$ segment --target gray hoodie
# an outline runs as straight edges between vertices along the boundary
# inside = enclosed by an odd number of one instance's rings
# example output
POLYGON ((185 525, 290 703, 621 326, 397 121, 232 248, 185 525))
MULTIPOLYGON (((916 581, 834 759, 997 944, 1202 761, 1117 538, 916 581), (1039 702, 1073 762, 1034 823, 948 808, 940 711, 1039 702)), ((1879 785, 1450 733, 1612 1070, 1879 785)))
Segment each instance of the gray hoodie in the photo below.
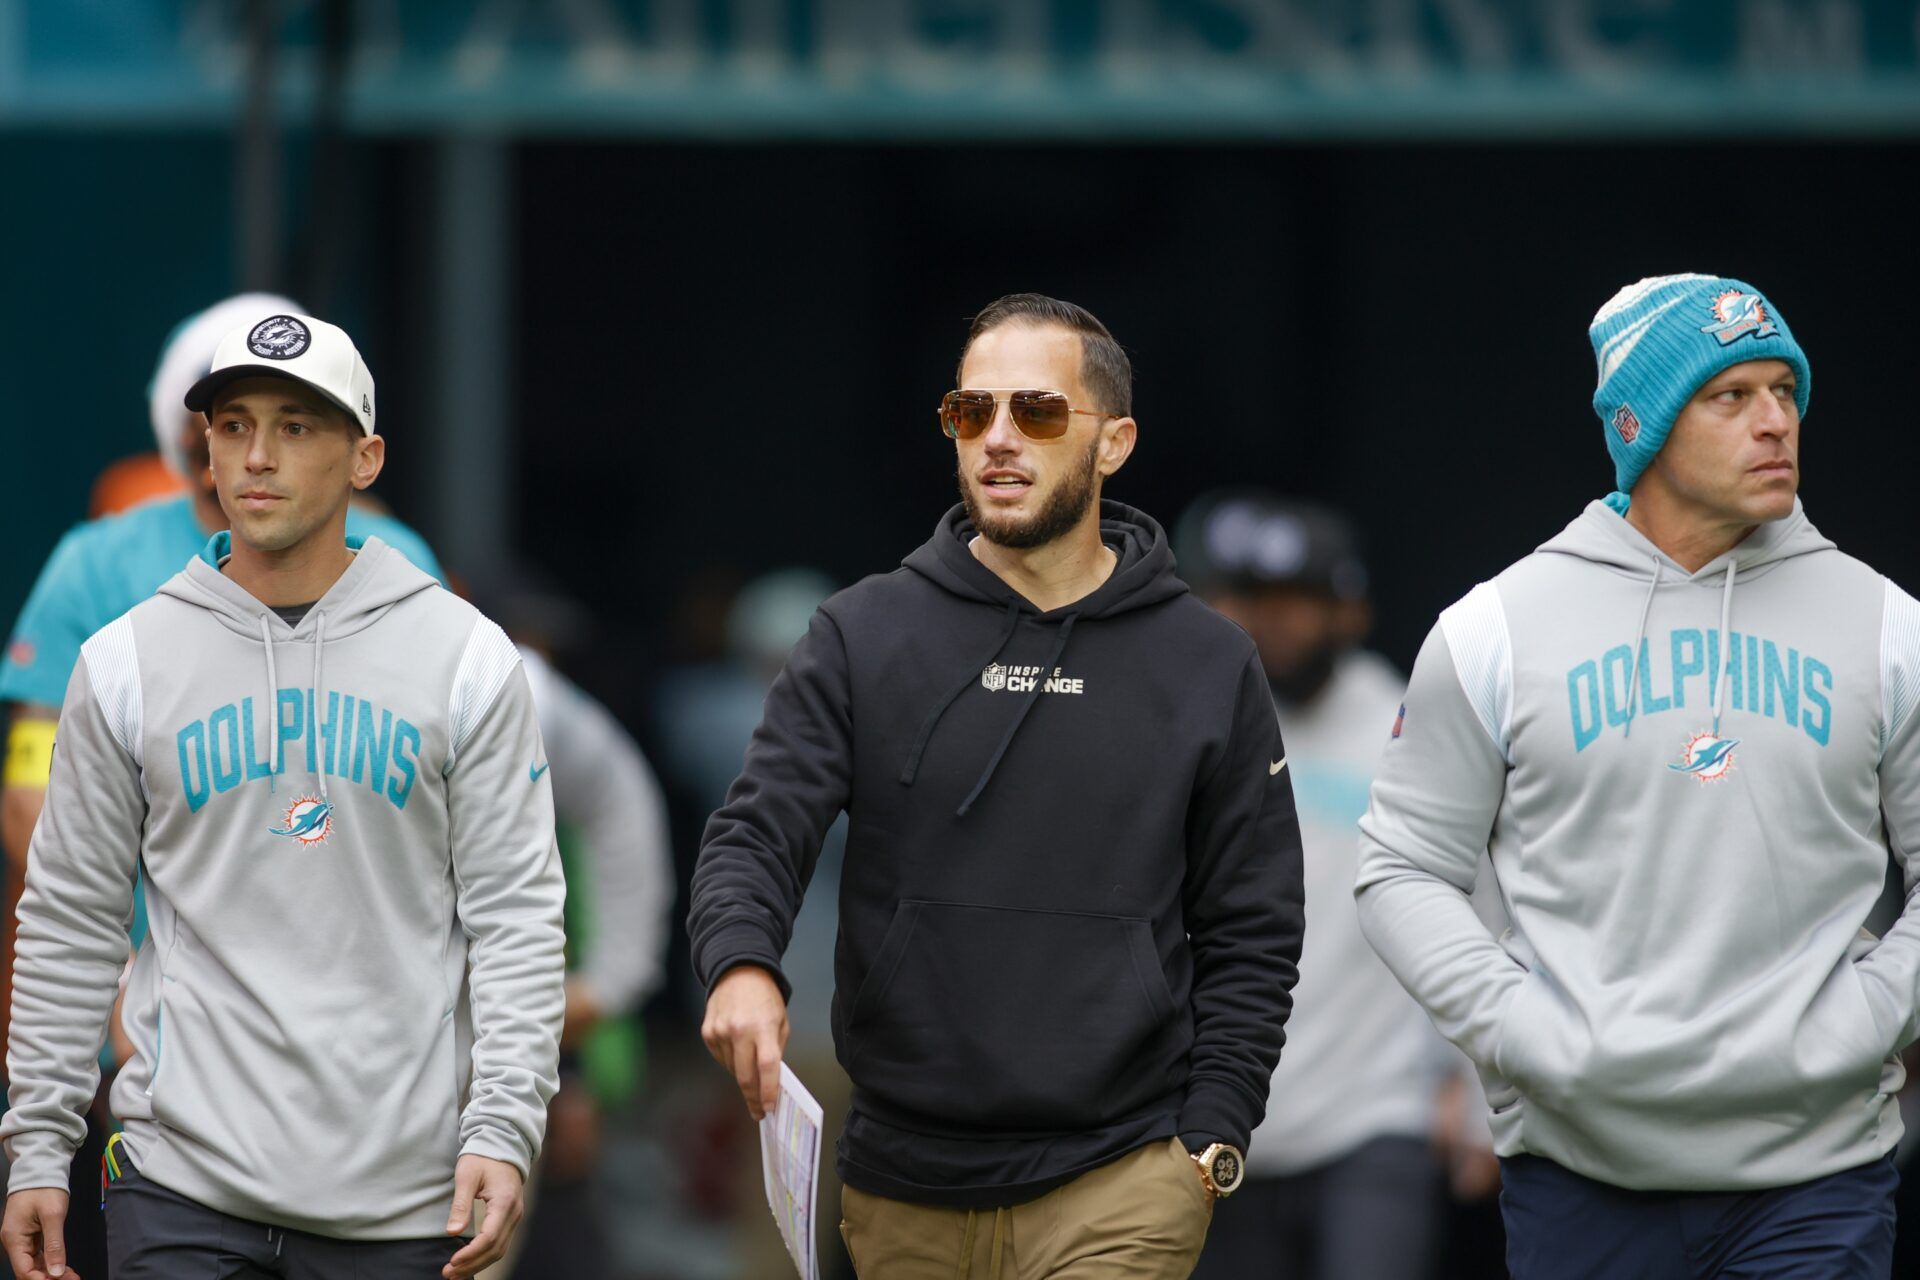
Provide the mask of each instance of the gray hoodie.
POLYGON ((1598 501, 1557 537, 1444 612, 1421 651, 1363 821, 1357 897, 1367 938, 1438 1025, 1482 1070, 1498 1152, 1534 1152, 1592 1178, 1634 1189, 1752 1189, 1791 1184, 1872 1161, 1900 1139, 1898 1050, 1916 1037, 1920 912, 1911 907, 1920 811, 1920 604, 1819 535, 1799 508, 1690 575, 1598 501), (1481 852, 1488 850, 1513 927, 1496 942, 1465 902, 1481 852), (1862 928, 1883 884, 1889 847, 1906 867, 1910 907, 1882 941, 1862 928))
POLYGON ((98 1075, 95 1059, 123 963, 136 873, 143 878, 151 928, 131 967, 122 1024, 135 1047, 111 1094, 136 1165, 155 1182, 227 1214, 338 1237, 381 1240, 442 1234, 458 1155, 475 1152, 527 1169, 537 1152, 555 1079, 563 996, 562 886, 541 737, 518 655, 501 630, 375 539, 294 629, 219 571, 225 533, 179 575, 87 642, 68 686, 46 805, 32 841, 20 920, 9 1059, 11 1108, 0 1125, 12 1163, 10 1190, 65 1185, 98 1075))

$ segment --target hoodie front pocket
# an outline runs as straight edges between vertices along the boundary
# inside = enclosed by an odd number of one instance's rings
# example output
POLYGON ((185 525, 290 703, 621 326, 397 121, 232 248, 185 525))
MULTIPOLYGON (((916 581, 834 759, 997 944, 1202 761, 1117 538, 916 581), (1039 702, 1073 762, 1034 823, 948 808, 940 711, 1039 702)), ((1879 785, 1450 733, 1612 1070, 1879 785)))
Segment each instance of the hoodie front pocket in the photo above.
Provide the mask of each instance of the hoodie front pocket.
MULTIPOLYGON (((1853 1011, 1833 1019, 1839 1024, 1830 1029, 1832 1046, 1841 1053, 1834 1070, 1839 1079, 1876 1093, 1898 1092, 1906 1078, 1893 1042, 1894 1037, 1883 1030, 1873 1000, 1855 960, 1844 960, 1838 977, 1845 996, 1835 1014, 1846 1008, 1853 1011)), ((1817 998, 1811 1014, 1822 1013, 1823 1001, 1817 998)))
POLYGON ((1494 1070, 1517 1091, 1509 1106, 1522 1094, 1535 1095, 1555 1092, 1548 1072, 1543 1071, 1529 1051, 1538 1037, 1545 1033, 1537 1003, 1543 994, 1543 979, 1539 969, 1529 969, 1509 1000, 1501 1022, 1494 1058, 1494 1070))
POLYGON ((874 964, 856 996, 847 1026, 848 1069, 855 1083, 889 1107, 933 1122, 1000 1133, 1071 1131, 1097 1127, 1169 1093, 1177 1086, 1190 1034, 1167 985, 1148 922, 1144 919, 908 900, 899 904, 874 964))

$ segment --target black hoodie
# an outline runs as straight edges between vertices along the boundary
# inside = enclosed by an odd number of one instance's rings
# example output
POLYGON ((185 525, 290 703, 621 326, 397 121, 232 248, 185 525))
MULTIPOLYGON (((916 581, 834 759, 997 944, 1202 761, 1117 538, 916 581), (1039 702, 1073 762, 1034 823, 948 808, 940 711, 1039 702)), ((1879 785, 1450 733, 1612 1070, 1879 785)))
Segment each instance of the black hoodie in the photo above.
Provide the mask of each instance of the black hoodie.
POLYGON ((1303 927, 1302 857, 1289 773, 1267 683, 1249 637, 1187 593, 1160 527, 1142 512, 1103 502, 1101 532, 1119 562, 1103 586, 1074 604, 1042 614, 970 554, 973 526, 958 506, 896 572, 868 579, 825 602, 772 688, 740 776, 707 828, 693 884, 690 923, 696 969, 707 987, 737 964, 763 965, 787 989, 779 965, 825 832, 843 808, 851 817, 841 892, 833 1035, 855 1090, 838 1158, 843 1180, 870 1193, 916 1202, 982 1207, 1018 1204, 1149 1141, 1180 1134, 1193 1150, 1212 1140, 1244 1147, 1261 1118, 1290 1008, 1303 927))

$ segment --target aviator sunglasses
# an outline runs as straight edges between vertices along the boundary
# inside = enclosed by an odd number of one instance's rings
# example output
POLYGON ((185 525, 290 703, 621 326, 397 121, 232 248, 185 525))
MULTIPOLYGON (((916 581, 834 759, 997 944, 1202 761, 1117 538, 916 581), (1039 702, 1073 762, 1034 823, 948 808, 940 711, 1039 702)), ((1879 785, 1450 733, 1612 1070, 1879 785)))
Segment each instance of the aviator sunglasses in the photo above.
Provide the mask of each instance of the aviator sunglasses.
POLYGON ((999 402, 1007 402, 1014 426, 1028 439, 1039 441, 1058 440, 1066 434, 1072 415, 1081 414, 1103 418, 1115 416, 1094 410, 1073 408, 1064 394, 1056 391, 1024 389, 969 389, 949 391, 942 399, 939 410, 940 421, 946 436, 970 441, 987 431, 993 423, 999 402))

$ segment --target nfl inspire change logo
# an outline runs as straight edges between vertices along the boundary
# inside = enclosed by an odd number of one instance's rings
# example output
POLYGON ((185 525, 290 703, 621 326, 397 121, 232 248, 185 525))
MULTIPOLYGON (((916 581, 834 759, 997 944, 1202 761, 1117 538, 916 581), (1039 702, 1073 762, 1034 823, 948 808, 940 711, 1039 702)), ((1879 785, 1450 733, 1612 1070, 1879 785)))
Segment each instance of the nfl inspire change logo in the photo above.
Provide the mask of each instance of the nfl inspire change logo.
POLYGON ((996 662, 990 665, 983 670, 981 682, 985 689, 992 692, 1002 691, 1006 687, 1007 679, 1007 668, 1003 665, 996 662))

